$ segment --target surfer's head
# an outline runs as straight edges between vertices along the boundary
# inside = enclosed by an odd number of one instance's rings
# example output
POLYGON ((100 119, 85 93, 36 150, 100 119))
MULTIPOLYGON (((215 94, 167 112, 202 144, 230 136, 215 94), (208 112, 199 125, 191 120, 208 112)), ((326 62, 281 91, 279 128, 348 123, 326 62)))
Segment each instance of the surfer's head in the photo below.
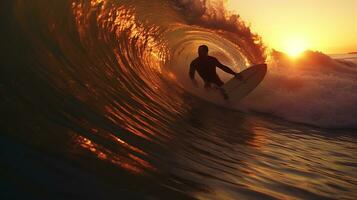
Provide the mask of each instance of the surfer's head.
POLYGON ((200 45, 202 46, 199 46, 198 51, 199 57, 204 57, 208 56, 208 50, 209 52, 208 46, 204 45, 200 45))

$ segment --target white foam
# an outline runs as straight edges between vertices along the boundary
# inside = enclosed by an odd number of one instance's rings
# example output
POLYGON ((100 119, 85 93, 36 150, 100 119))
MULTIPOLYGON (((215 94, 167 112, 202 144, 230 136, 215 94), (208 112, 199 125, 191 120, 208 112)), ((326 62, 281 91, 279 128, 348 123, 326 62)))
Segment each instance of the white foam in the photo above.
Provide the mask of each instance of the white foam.
POLYGON ((293 62, 281 64, 271 64, 266 78, 258 89, 240 103, 240 108, 267 113, 284 118, 291 121, 331 128, 357 128, 357 67, 345 66, 330 59, 328 62, 319 63, 319 62, 310 63, 310 66, 304 66, 300 64, 293 64, 293 62))

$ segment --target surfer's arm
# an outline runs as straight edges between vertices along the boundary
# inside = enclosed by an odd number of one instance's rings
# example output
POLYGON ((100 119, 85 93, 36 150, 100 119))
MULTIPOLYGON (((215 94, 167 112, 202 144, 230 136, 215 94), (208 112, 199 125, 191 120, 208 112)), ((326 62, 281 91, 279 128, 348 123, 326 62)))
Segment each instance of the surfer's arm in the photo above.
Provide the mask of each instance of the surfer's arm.
POLYGON ((216 59, 216 66, 225 72, 233 75, 236 75, 237 73, 233 71, 233 70, 226 66, 221 63, 216 59))
POLYGON ((195 80, 195 75, 196 67, 193 61, 190 65, 189 75, 192 80, 195 80))
POLYGON ((196 80, 195 79, 196 66, 194 62, 194 60, 190 65, 189 75, 191 79, 193 84, 194 84, 194 86, 198 87, 198 84, 196 80))

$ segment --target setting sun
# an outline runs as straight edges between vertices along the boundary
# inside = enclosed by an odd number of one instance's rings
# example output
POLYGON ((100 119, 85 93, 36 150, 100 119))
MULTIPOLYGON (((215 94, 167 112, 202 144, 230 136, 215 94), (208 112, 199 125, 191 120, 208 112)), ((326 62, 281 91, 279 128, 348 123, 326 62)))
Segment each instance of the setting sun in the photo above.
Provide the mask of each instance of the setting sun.
POLYGON ((290 56, 292 57, 296 57, 300 55, 303 51, 307 50, 307 46, 306 42, 302 39, 288 39, 284 44, 282 51, 286 53, 290 56))
POLYGON ((227 5, 228 9, 235 11, 247 22, 251 24, 252 30, 262 36, 264 43, 270 48, 287 53, 290 55, 297 55, 306 49, 317 51, 321 51, 328 54, 353 52, 357 50, 357 27, 355 22, 357 17, 356 11, 357 5, 357 0, 316 0, 312 1, 290 0, 289 1, 283 0, 264 1, 260 0, 228 0, 227 5), (303 38, 307 43, 301 45, 292 38, 303 38), (286 39, 293 40, 287 43, 286 39))

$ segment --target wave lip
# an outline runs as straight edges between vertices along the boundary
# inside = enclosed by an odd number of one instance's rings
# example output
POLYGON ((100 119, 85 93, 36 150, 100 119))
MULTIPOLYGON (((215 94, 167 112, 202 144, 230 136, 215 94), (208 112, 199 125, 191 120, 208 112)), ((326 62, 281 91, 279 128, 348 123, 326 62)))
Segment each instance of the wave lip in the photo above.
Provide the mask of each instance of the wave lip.
POLYGON ((210 29, 215 30, 217 34, 219 34, 230 40, 230 41, 238 45, 236 48, 241 50, 249 60, 253 64, 257 64, 264 63, 266 59, 265 48, 262 39, 259 35, 252 33, 251 29, 245 23, 238 14, 233 13, 228 11, 225 6, 225 1, 221 0, 206 0, 202 1, 198 0, 173 0, 174 4, 179 7, 183 15, 188 23, 191 24, 210 29))

